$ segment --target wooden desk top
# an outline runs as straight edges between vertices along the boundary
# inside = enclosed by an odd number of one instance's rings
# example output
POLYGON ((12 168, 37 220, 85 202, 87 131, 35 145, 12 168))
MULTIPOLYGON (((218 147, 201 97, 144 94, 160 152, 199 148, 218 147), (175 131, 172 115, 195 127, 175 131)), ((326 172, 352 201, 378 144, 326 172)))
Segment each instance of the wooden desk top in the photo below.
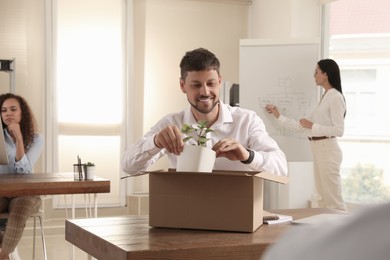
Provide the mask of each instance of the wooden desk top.
MULTIPOLYGON (((287 223, 272 225, 263 225, 253 233, 225 232, 182 229, 158 228, 148 227, 148 217, 125 216, 106 218, 66 220, 65 235, 66 240, 98 259, 104 260, 153 259, 259 259, 267 247, 277 241, 279 237, 289 229, 292 225, 287 223)), ((338 213, 338 211, 326 209, 291 209, 287 210, 270 210, 280 214, 292 215, 294 219, 298 219, 322 213, 338 213)))
POLYGON ((98 177, 96 177, 92 180, 75 181, 72 173, 35 173, 33 174, 0 174, 0 196, 10 196, 33 195, 45 195, 68 194, 98 193, 110 193, 110 180, 105 179, 98 177))

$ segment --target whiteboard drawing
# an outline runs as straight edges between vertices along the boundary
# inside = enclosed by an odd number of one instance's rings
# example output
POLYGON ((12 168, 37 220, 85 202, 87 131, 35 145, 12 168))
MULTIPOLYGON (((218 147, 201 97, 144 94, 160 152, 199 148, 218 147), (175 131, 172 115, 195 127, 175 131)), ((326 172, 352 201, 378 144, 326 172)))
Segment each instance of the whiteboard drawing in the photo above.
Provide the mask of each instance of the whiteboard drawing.
POLYGON ((318 89, 315 84, 313 73, 317 63, 319 55, 319 44, 316 42, 291 42, 270 44, 268 40, 265 44, 260 40, 241 40, 240 45, 240 106, 246 108, 256 111, 263 121, 270 136, 274 138, 285 153, 287 157, 288 161, 311 161, 312 157, 307 137, 300 132, 280 126, 275 118, 264 110, 267 104, 273 104, 278 107, 279 111, 285 116, 299 120, 308 116, 313 111, 318 99, 318 89))

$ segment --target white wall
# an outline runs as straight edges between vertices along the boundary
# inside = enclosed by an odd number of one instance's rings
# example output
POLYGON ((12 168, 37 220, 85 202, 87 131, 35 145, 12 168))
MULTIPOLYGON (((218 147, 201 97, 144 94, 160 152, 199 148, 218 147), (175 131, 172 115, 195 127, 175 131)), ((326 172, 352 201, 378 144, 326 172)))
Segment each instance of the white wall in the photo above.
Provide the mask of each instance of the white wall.
POLYGON ((318 0, 253 0, 250 12, 250 38, 256 39, 265 38, 275 39, 304 38, 309 38, 320 37, 320 18, 321 6, 318 0))

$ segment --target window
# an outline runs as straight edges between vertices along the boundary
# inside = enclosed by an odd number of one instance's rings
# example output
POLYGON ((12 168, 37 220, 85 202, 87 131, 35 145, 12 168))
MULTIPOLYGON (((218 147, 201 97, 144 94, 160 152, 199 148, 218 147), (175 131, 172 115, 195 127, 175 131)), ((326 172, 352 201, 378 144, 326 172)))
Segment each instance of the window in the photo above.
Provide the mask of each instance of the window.
POLYGON ((390 111, 390 104, 388 100, 390 92, 390 2, 386 0, 345 0, 332 2, 329 9, 329 30, 328 55, 339 63, 341 71, 342 83, 347 105, 346 127, 344 137, 339 141, 343 152, 342 172, 344 197, 348 202, 363 203, 383 201, 390 198, 390 162, 388 158, 390 151, 390 120, 387 115, 390 111))
MULTIPOLYGON (((77 162, 77 155, 85 162, 90 161, 96 164, 96 175, 111 180, 111 193, 99 195, 99 205, 123 205, 125 201, 120 181, 120 152, 123 146, 125 100, 124 89, 125 81, 123 31, 123 19, 122 10, 123 0, 55 0, 55 29, 54 58, 55 62, 54 71, 55 76, 53 93, 54 99, 53 130, 54 171, 69 172, 73 171, 73 164, 77 162)), ((62 197, 58 197, 58 206, 62 205, 62 197)))

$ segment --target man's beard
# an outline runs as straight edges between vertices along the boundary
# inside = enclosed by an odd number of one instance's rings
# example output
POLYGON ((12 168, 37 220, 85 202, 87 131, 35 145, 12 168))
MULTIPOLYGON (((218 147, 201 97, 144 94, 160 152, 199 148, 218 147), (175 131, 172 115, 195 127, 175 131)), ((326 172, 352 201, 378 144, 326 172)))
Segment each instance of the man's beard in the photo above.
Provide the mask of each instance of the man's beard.
POLYGON ((193 104, 189 99, 188 101, 192 107, 196 109, 197 111, 201 113, 206 114, 210 113, 214 108, 214 107, 220 103, 220 100, 214 98, 214 101, 211 107, 209 107, 203 108, 197 105, 198 102, 195 103, 197 104, 193 104))

